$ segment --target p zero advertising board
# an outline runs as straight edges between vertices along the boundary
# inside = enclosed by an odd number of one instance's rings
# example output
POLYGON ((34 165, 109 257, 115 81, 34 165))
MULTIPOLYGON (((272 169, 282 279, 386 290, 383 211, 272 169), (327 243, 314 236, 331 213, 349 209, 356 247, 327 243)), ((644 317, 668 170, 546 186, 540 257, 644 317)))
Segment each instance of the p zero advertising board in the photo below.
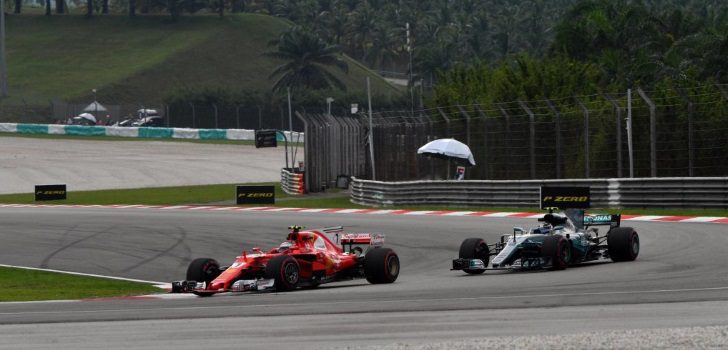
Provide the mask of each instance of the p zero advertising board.
POLYGON ((236 187, 236 204, 275 204, 275 193, 274 186, 244 186, 240 185, 236 187))
POLYGON ((572 208, 585 209, 590 207, 590 187, 549 187, 543 186, 540 190, 540 200, 542 209, 553 207, 561 209, 567 209, 572 208))
POLYGON ((59 200, 63 200, 67 199, 67 192, 65 184, 57 184, 53 185, 35 185, 35 201, 59 200))

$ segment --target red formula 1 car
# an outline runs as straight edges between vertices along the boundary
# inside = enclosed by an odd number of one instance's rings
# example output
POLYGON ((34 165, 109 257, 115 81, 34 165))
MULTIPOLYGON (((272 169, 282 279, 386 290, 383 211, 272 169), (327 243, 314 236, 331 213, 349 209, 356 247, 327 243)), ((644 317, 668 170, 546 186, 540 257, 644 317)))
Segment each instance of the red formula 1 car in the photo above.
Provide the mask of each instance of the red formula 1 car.
POLYGON ((313 288, 325 283, 356 278, 365 278, 372 284, 393 283, 398 277, 400 265, 398 256, 392 249, 382 247, 385 237, 379 234, 365 233, 345 233, 341 227, 312 230, 304 230, 299 226, 290 226, 291 230, 286 239, 281 245, 266 252, 254 247, 250 253, 244 251, 230 266, 221 268, 218 262, 209 258, 197 258, 190 263, 185 281, 176 281, 172 283, 172 293, 193 293, 200 296, 209 296, 216 293, 271 290, 287 291, 302 287, 313 288))

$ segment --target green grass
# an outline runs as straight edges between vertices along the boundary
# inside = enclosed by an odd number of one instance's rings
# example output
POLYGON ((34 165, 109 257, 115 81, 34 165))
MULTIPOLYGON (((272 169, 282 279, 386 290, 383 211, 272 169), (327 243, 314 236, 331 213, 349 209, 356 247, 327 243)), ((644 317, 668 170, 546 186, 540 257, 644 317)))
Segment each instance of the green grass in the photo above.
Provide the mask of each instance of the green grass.
MULTIPOLYGON (((235 198, 235 184, 223 184, 219 185, 188 186, 170 187, 129 189, 68 192, 66 200, 42 202, 49 204, 97 204, 101 205, 122 204, 167 205, 202 204, 212 204, 219 203, 232 204, 235 198)), ((0 195, 0 203, 7 203, 30 204, 35 202, 33 193, 0 195)), ((284 198, 288 195, 281 191, 279 186, 276 186, 276 198, 284 198)), ((278 185, 275 183, 255 183, 247 185, 278 185)))
POLYGON ((160 293, 160 289, 145 283, 132 282, 92 277, 79 276, 66 274, 32 270, 0 267, 0 302, 20 301, 55 300, 80 299, 127 296, 160 293))
MULTIPOLYGON (((220 19, 215 16, 185 16, 175 23, 170 21, 169 16, 142 16, 132 19, 122 15, 96 16, 90 19, 79 15, 52 16, 32 15, 7 16, 7 46, 9 97, 7 101, 47 106, 49 100, 58 98, 88 103, 93 97, 92 89, 96 87, 98 99, 109 104, 144 103, 148 105, 160 102, 170 91, 187 86, 201 86, 243 88, 266 90, 273 84, 268 76, 279 63, 265 55, 274 49, 268 43, 291 24, 279 18, 255 14, 236 14, 220 19)), ((343 79, 351 91, 365 91, 365 76, 372 73, 347 57, 350 62, 350 73, 343 79)), ((396 88, 375 75, 372 80, 372 90, 384 94, 397 92, 396 88)))

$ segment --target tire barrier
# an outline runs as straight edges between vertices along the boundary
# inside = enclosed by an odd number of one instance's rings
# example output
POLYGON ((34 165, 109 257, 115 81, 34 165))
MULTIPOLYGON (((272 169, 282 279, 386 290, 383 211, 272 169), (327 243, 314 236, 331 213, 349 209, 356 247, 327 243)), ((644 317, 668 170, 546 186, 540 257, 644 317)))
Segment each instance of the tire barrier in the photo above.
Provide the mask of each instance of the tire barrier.
MULTIPOLYGON (((254 130, 240 129, 200 129, 178 128, 145 127, 88 126, 76 125, 40 124, 0 123, 0 132, 23 134, 44 134, 86 136, 105 136, 162 139, 196 139, 211 140, 215 139, 232 140, 254 140, 254 130)), ((294 132, 284 131, 285 137, 289 140, 296 140, 303 139, 303 133, 294 132)), ((279 133, 277 137, 279 142, 285 141, 283 136, 279 133)))
POLYGON ((283 191, 291 195, 299 195, 305 193, 304 173, 299 172, 295 172, 289 171, 290 169, 285 168, 281 170, 281 186, 283 191))
POLYGON ((509 180, 421 181, 387 182, 375 181, 352 178, 351 201, 356 204, 379 207, 410 205, 435 205, 469 207, 517 207, 536 208, 540 206, 539 197, 540 186, 588 186, 591 190, 591 207, 599 208, 728 208, 728 177, 705 177, 701 178, 620 178, 598 179, 534 180, 509 180))

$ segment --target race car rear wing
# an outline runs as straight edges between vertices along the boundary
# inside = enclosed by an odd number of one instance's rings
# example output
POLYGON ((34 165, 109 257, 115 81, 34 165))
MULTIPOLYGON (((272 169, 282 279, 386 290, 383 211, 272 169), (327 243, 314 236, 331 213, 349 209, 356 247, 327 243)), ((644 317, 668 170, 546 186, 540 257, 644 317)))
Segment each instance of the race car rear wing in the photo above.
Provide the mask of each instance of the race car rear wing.
POLYGON ((375 248, 383 246, 385 238, 384 234, 374 233, 347 233, 343 231, 343 226, 337 226, 333 227, 328 227, 315 230, 324 233, 334 244, 341 244, 342 250, 345 252, 354 252, 361 253, 366 250, 364 246, 375 248))
POLYGON ((608 225, 612 228, 619 227, 621 223, 621 214, 594 214, 592 215, 584 215, 583 220, 583 227, 596 226, 604 226, 608 225))

